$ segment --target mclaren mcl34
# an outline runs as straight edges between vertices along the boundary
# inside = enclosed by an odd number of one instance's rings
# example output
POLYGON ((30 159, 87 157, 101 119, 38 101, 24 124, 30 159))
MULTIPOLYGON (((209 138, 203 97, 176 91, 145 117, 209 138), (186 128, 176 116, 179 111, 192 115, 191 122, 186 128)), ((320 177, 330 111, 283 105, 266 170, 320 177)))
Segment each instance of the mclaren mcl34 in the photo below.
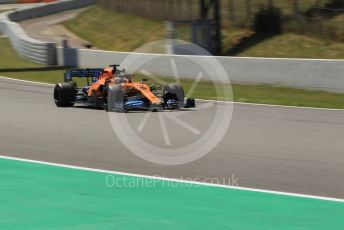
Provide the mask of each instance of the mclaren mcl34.
POLYGON ((84 105, 108 111, 125 112, 133 110, 149 110, 153 111, 166 110, 175 110, 185 108, 195 107, 195 99, 184 99, 184 91, 181 85, 174 83, 163 85, 156 82, 149 86, 147 84, 147 78, 137 82, 134 81, 134 75, 126 74, 124 69, 118 69, 119 65, 112 65, 108 68, 86 69, 70 69, 65 72, 64 77, 64 83, 57 83, 54 89, 54 98, 55 104, 59 107, 70 107, 76 105, 84 105), (78 87, 74 78, 87 78, 87 84, 82 87, 78 87))

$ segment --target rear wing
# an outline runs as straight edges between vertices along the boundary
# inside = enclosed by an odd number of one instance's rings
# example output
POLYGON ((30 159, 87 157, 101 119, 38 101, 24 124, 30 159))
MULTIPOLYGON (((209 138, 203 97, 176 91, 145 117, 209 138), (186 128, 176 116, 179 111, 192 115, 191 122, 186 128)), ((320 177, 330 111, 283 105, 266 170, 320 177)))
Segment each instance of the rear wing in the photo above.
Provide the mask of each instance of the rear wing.
POLYGON ((68 69, 64 74, 64 81, 67 82, 73 81, 73 78, 77 77, 78 78, 87 78, 88 84, 89 82, 89 78, 93 79, 92 80, 92 83, 96 82, 101 74, 102 74, 103 69, 99 68, 95 68, 97 69, 68 69))

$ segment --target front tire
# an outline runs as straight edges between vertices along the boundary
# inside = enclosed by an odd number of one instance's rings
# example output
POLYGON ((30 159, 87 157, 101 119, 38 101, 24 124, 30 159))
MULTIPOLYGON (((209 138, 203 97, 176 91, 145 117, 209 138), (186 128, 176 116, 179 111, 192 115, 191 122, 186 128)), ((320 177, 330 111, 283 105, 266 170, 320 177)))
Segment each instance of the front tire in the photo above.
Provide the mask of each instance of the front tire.
POLYGON ((124 93, 122 88, 120 85, 114 84, 115 85, 110 85, 107 90, 107 96, 106 111, 125 112, 124 105, 124 93))
POLYGON ((75 86, 73 84, 69 83, 59 83, 55 85, 54 92, 54 101, 57 107, 70 107, 74 106, 76 94, 75 86))
POLYGON ((166 106, 169 100, 173 100, 177 102, 175 110, 176 109, 180 109, 184 107, 184 91, 181 85, 176 83, 171 83, 164 86, 163 91, 163 101, 166 106))

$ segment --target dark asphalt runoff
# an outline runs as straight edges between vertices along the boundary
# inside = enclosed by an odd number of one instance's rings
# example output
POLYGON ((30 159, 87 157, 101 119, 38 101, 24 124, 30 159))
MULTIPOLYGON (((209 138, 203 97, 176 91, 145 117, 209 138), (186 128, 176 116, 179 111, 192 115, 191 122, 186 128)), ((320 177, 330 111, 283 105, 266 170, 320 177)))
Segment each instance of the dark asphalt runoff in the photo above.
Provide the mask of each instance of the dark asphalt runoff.
MULTIPOLYGON (((101 169, 148 175, 158 175, 172 178, 185 179, 192 179, 200 181, 228 183, 231 178, 240 186, 254 188, 337 198, 344 198, 344 111, 262 106, 254 105, 234 104, 234 109, 232 123, 224 138, 219 145, 203 158, 188 164, 176 166, 164 166, 148 162, 131 153, 116 136, 105 111, 82 108, 57 108, 53 102, 52 93, 52 86, 35 84, 4 79, 0 79, 0 155, 101 169)), ((209 116, 209 110, 197 110, 192 113, 192 124, 204 122, 209 116)), ((174 135, 179 132, 178 137, 188 139, 188 133, 177 125, 167 127, 168 132, 174 135)), ((127 113, 128 117, 135 119, 136 116, 144 117, 145 113, 127 113)), ((152 132, 152 139, 158 138, 152 132)), ((144 137, 149 140, 150 136, 144 137)))

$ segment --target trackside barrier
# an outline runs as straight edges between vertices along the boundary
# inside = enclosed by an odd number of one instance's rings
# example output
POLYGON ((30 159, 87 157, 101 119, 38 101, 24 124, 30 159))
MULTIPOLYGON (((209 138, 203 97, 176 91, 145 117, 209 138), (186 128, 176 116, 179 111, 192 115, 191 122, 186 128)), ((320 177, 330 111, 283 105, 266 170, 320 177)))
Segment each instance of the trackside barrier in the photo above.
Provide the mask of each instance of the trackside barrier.
POLYGON ((8 37, 12 45, 19 55, 34 62, 43 64, 48 65, 56 65, 57 63, 56 43, 50 42, 45 42, 30 38, 22 28, 16 22, 28 19, 40 17, 60 12, 67 10, 71 10, 81 8, 95 3, 95 0, 61 0, 56 2, 43 4, 39 4, 22 8, 18 10, 10 12, 6 12, 0 15, 0 32, 8 37))
POLYGON ((30 38, 26 33, 20 26, 20 25, 14 22, 8 21, 0 21, 0 31, 8 37, 12 45, 19 55, 32 61, 38 63, 49 65, 56 65, 56 44, 49 42, 44 42, 34 39, 30 38))
MULTIPOLYGON (((217 61, 223 66, 231 82, 236 83, 263 84, 283 85, 300 88, 311 89, 317 89, 334 92, 344 92, 344 60, 295 59, 273 58, 256 58, 234 57, 216 57, 217 61)), ((183 78, 195 78, 201 69, 199 65, 195 64, 209 61, 214 57, 200 56, 192 56, 153 54, 147 54, 93 50, 81 49, 67 49, 59 48, 58 52, 60 55, 59 61, 61 65, 83 67, 85 68, 106 66, 110 64, 120 64, 129 54, 136 59, 134 66, 141 66, 141 63, 145 71, 158 76, 162 76, 173 77, 173 73, 170 60, 174 59, 177 65, 180 77, 183 78)), ((202 80, 212 80, 211 76, 205 73, 202 80)), ((130 73, 131 66, 125 66, 130 73)))
POLYGON ((17 2, 16 0, 0 0, 0 4, 13 4, 17 2))

